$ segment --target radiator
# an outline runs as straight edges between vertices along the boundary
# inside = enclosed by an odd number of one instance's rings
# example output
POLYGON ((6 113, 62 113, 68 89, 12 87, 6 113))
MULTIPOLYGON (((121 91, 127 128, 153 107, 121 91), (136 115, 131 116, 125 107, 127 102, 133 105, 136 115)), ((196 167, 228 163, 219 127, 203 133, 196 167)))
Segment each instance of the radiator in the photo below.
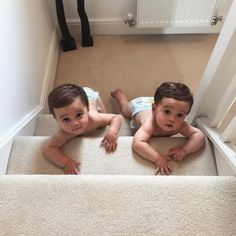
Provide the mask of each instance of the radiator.
POLYGON ((170 27, 183 27, 210 26, 217 4, 217 0, 137 0, 137 27, 142 28, 170 27))

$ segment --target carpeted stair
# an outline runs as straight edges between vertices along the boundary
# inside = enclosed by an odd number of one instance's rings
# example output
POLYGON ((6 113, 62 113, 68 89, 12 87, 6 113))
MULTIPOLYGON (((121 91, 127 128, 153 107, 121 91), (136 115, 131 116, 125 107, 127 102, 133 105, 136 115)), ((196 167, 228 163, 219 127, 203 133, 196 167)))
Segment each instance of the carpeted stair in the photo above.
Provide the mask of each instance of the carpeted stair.
POLYGON ((95 175, 68 176, 48 175, 25 175, 17 176, 9 175, 0 177, 0 217, 0 235, 13 236, 17 235, 48 236, 52 235, 69 236, 101 236, 105 235, 126 236, 170 236, 175 235, 234 236, 236 231, 235 216, 236 200, 236 179, 232 177, 206 176, 171 176, 167 177, 157 176, 95 175))
MULTIPOLYGON (((155 166, 132 151, 131 146, 132 138, 128 120, 124 119, 119 136, 117 150, 109 155, 100 144, 105 129, 101 129, 94 136, 73 139, 64 146, 64 151, 74 159, 81 161, 80 176, 63 175, 63 170, 50 163, 43 155, 41 149, 42 144, 58 127, 51 115, 40 115, 35 130, 35 136, 29 137, 16 137, 13 143, 6 176, 0 176, 0 235, 117 235, 232 235, 236 235, 236 178, 232 176, 225 177, 217 175, 217 171, 211 145, 207 139, 206 146, 202 150, 191 155, 182 162, 172 162, 174 173, 170 176, 154 176, 155 166)), ((155 149, 164 154, 168 149, 184 142, 186 138, 180 137, 164 137, 162 138, 152 138, 150 143, 155 149)))

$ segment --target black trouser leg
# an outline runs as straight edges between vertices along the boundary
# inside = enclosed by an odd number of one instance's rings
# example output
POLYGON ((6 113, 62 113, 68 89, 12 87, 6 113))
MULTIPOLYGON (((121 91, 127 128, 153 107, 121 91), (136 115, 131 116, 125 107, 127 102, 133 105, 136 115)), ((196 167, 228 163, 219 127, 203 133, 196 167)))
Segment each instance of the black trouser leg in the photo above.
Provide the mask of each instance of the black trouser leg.
POLYGON ((74 38, 72 38, 68 29, 67 24, 65 18, 64 9, 62 0, 55 0, 56 5, 56 9, 58 21, 60 28, 62 36, 61 44, 62 44, 63 51, 69 51, 74 50, 77 48, 76 45, 74 38))
POLYGON ((82 33, 82 46, 85 47, 93 46, 93 39, 90 33, 90 28, 87 16, 85 10, 84 4, 84 0, 77 0, 77 8, 79 16, 81 21, 82 33))

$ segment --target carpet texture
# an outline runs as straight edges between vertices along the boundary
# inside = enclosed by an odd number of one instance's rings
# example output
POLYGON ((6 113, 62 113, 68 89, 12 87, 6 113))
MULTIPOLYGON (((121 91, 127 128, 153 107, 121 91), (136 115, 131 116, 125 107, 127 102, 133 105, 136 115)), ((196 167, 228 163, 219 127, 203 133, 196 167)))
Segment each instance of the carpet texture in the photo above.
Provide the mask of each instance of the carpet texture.
POLYGON ((204 176, 191 176, 187 177, 179 176, 93 176, 86 175, 74 176, 24 176, 13 176, 0 176, 0 231, 2 236, 29 235, 39 236, 46 235, 94 236, 92 235, 139 236, 195 235, 208 236, 236 236, 236 177, 204 176))
MULTIPOLYGON (((39 115, 37 119, 36 124, 34 135, 35 136, 50 136, 54 134, 58 129, 58 125, 56 121, 51 114, 44 114, 43 115, 39 115)), ((133 133, 129 125, 130 121, 130 120, 122 116, 122 124, 119 132, 119 136, 131 136, 134 134, 133 133)), ((103 136, 106 131, 106 128, 102 128, 100 129, 99 129, 95 132, 92 133, 88 136, 95 136, 93 137, 99 136, 103 136)))
MULTIPOLYGON (((80 173, 86 175, 153 175, 155 171, 155 167, 154 164, 142 158, 132 151, 131 145, 132 143, 132 137, 127 137, 123 136, 118 138, 118 146, 116 151, 110 154, 106 153, 104 148, 100 146, 102 137, 86 137, 71 139, 63 148, 64 152, 72 158, 81 162, 80 173)), ((16 138, 13 144, 7 170, 7 174, 64 174, 63 170, 53 165, 46 159, 42 153, 41 147, 42 145, 48 137, 37 137, 20 137, 16 138)), ((181 162, 176 162, 172 161, 173 169, 173 175, 217 175, 215 163, 209 142, 207 141, 205 147, 201 150, 188 156, 181 162)), ((159 137, 157 138, 152 138, 150 142, 151 146, 163 154, 167 153, 170 148, 183 144, 185 142, 185 138, 181 137, 159 137)))

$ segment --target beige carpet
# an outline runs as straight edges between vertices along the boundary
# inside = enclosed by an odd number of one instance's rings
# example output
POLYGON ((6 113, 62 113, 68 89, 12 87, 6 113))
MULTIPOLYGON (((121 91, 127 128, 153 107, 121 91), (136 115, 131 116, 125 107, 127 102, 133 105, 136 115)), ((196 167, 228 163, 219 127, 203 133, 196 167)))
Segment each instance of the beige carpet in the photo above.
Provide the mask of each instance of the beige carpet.
POLYGON ((85 48, 79 46, 77 50, 66 52, 62 52, 60 56, 56 79, 56 85, 64 83, 76 83, 85 86, 89 86, 99 91, 109 112, 119 112, 118 108, 114 101, 110 96, 110 91, 116 88, 122 88, 129 98, 140 96, 152 96, 157 86, 164 81, 173 81, 186 83, 195 95, 201 78, 218 36, 214 34, 208 35, 204 34, 202 35, 156 35, 116 36, 94 36, 94 46, 85 48))
POLYGON ((216 236, 236 236, 236 177, 216 177, 196 176, 189 177, 171 176, 167 177, 159 176, 83 176, 38 176, 34 175, 22 176, 0 176, 0 236, 17 236, 21 235, 38 236, 132 236, 181 236, 185 235, 216 236))
MULTIPOLYGON (((66 143, 63 149, 65 153, 75 160, 81 161, 80 172, 83 175, 154 175, 155 169, 154 164, 142 158, 132 151, 131 145, 132 143, 132 136, 121 136, 118 140, 117 150, 113 153, 108 154, 100 144, 103 137, 89 137, 75 138, 66 143)), ((47 137, 35 137, 21 137, 15 138, 12 148, 7 170, 7 174, 64 174, 63 170, 57 167, 45 159, 41 148, 47 137)), ((173 170, 172 175, 184 175, 188 176, 193 175, 198 175, 213 176, 217 174, 214 157, 209 143, 207 141, 205 146, 202 150, 190 155, 180 162, 172 162, 173 170)), ((167 153, 170 148, 182 145, 186 140, 182 137, 164 137, 162 138, 152 138, 150 144, 154 149, 159 151, 163 155, 167 153)))

